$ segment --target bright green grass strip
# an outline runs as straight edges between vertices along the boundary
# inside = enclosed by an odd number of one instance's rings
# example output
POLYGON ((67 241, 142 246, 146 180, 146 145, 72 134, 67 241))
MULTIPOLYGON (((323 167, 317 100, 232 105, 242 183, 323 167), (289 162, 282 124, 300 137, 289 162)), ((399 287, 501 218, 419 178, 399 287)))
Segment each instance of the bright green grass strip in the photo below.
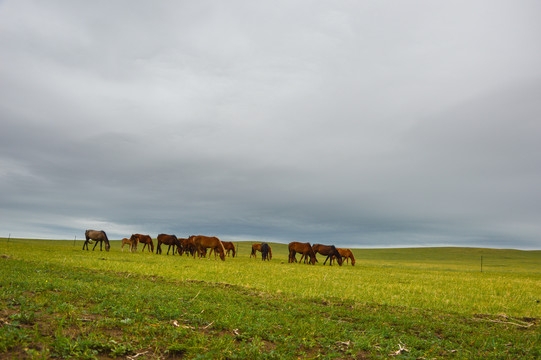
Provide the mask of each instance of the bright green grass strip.
POLYGON ((49 357, 90 359, 122 357, 143 354, 141 358, 175 357, 213 359, 224 358, 251 359, 328 358, 363 358, 386 357, 399 349, 399 344, 409 350, 401 355, 410 358, 437 358, 446 357, 470 359, 493 358, 511 358, 536 359, 541 355, 539 329, 534 319, 516 319, 498 316, 464 316, 453 313, 374 304, 369 305, 332 298, 326 299, 273 294, 241 286, 177 280, 167 277, 131 274, 73 266, 68 262, 56 264, 0 257, 0 304, 2 323, 0 330, 0 358, 45 358, 49 357))

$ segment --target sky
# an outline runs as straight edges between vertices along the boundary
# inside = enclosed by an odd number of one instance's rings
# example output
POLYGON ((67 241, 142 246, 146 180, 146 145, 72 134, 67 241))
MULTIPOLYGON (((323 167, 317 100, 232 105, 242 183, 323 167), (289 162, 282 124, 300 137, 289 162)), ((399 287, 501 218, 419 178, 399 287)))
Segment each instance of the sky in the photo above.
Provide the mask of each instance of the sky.
POLYGON ((541 1, 436 1, 313 1, 299 0, 255 1, 55 1, 0 0, 0 237, 58 239, 83 239, 85 229, 104 229, 112 240, 138 233, 187 235, 206 234, 230 241, 310 242, 357 248, 451 246, 528 249, 541 249, 541 1))

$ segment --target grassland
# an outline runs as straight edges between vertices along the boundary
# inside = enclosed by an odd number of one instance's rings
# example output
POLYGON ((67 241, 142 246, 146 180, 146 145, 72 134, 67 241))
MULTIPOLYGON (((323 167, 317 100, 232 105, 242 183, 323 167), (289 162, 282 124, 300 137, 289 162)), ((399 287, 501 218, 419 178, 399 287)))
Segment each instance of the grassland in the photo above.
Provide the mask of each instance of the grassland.
POLYGON ((120 252, 120 244, 114 241, 110 252, 82 251, 82 242, 0 239, 0 358, 75 358, 98 359, 121 358, 153 359, 194 358, 374 358, 394 356, 401 358, 540 358, 541 336, 538 324, 541 306, 541 252, 463 248, 355 250, 356 265, 335 266, 288 264, 286 245, 273 244, 273 259, 270 263, 248 258, 250 243, 238 243, 240 257, 223 261, 141 253, 120 252))

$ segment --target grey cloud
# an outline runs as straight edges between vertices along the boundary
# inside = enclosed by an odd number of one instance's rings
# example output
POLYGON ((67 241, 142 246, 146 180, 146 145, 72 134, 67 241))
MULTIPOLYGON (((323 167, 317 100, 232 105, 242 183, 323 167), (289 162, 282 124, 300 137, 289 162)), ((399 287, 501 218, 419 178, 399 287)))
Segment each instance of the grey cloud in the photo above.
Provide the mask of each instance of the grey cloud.
POLYGON ((132 232, 211 233, 229 239, 264 239, 285 242, 298 239, 352 246, 405 246, 458 245, 539 248, 539 171, 538 148, 541 45, 534 34, 539 33, 537 2, 455 2, 443 5, 422 1, 407 4, 334 2, 222 3, 214 1, 152 4, 137 2, 104 4, 18 2, 4 1, 0 7, 0 48, 4 57, 0 69, 0 187, 1 231, 26 236, 72 238, 86 227, 101 226, 120 239, 132 232))

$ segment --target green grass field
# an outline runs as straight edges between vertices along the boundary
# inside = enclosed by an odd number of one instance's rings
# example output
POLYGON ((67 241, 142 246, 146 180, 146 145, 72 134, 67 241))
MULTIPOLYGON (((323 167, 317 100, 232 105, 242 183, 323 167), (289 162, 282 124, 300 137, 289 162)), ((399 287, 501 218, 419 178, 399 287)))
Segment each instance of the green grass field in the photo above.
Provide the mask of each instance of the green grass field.
POLYGON ((322 266, 323 258, 315 266, 287 263, 287 245, 272 244, 273 258, 269 263, 249 258, 251 243, 238 243, 239 256, 225 261, 140 253, 120 252, 120 243, 113 241, 111 251, 82 251, 82 242, 9 239, 0 239, 0 358, 75 358, 98 359, 121 358, 153 359, 194 358, 384 358, 389 356, 403 358, 524 358, 535 359, 541 356, 541 337, 539 326, 541 291, 541 251, 529 251, 457 248, 379 249, 354 249, 356 266, 322 266))

